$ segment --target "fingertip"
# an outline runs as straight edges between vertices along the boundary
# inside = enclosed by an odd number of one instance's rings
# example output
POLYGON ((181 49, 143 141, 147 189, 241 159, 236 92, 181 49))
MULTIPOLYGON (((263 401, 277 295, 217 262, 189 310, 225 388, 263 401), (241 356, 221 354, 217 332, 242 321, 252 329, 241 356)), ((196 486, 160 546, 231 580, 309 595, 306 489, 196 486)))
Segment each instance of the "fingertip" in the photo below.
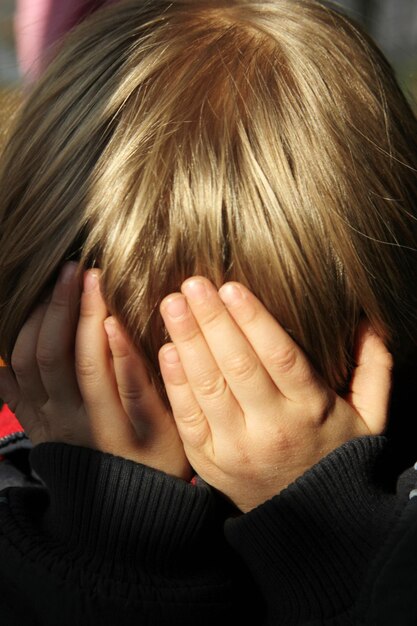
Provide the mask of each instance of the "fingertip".
POLYGON ((93 268, 85 271, 84 276, 83 285, 83 289, 84 293, 91 293, 98 290, 99 285, 100 273, 97 268, 93 268))
POLYGON ((207 305, 213 297, 217 299, 218 293, 216 288, 214 285, 209 279, 202 276, 192 276, 184 281, 181 286, 181 291, 192 305, 207 305))
POLYGON ((69 306, 73 300, 75 287, 79 293, 79 286, 77 274, 78 272, 78 264, 74 262, 67 262, 62 266, 55 284, 51 291, 43 295, 41 303, 45 305, 51 304, 53 308, 59 307, 60 308, 69 306))
POLYGON ((181 291, 185 290, 186 291, 189 285, 193 285, 196 281, 200 283, 206 283, 204 284, 210 283, 211 285, 211 282, 206 277, 199 275, 194 275, 187 278, 182 282, 181 287, 181 291))
POLYGON ((388 418, 392 383, 393 358, 381 337, 368 320, 364 319, 359 323, 356 344, 356 366, 352 375, 350 396, 353 406, 365 423, 371 434, 380 434, 385 430, 388 418))
POLYGON ((167 343, 159 350, 159 358, 161 373, 168 391, 168 387, 172 386, 177 387, 186 384, 188 381, 177 349, 173 343, 167 343))
POLYGON ((76 289, 79 295, 80 290, 79 277, 79 265, 76 263, 71 261, 64 264, 62 267, 55 285, 53 291, 46 295, 43 302, 51 303, 67 303, 73 296, 75 289, 76 289))
POLYGON ((368 319, 364 318, 359 324, 357 333, 356 358, 357 365, 362 365, 369 362, 378 361, 379 364, 384 366, 387 370, 391 371, 393 364, 393 358, 382 338, 371 324, 368 319))
POLYGON ((188 315, 189 311, 187 301, 185 297, 182 293, 173 293, 164 298, 160 306, 160 310, 162 317, 166 320, 175 322, 182 319, 188 315))
POLYGON ((68 285, 72 282, 77 273, 78 267, 78 262, 70 261, 65 263, 61 269, 58 279, 60 283, 68 285))
POLYGON ((114 358, 117 359, 128 357, 136 358, 137 356, 129 339, 126 335, 116 318, 111 316, 104 320, 104 327, 108 338, 110 350, 114 358))
POLYGON ((226 306, 235 306, 241 304, 244 299, 246 299, 247 295, 246 291, 242 285, 236 282, 228 282, 221 286, 218 292, 221 299, 226 306))
POLYGON ((110 341, 114 340, 117 334, 117 330, 118 330, 116 321, 114 317, 110 316, 104 320, 104 327, 107 335, 110 341))
POLYGON ((218 293, 221 300, 230 314, 241 329, 245 326, 250 324, 256 320, 262 323, 262 320, 265 320, 266 309, 254 294, 247 288, 243 285, 234 281, 226 283, 220 287, 218 293))
POLYGON ((107 308, 100 287, 101 270, 94 268, 84 272, 83 281, 83 288, 81 296, 80 313, 80 318, 89 317, 98 317, 104 320, 107 316, 107 308))
POLYGON ((167 303, 178 296, 183 297, 183 294, 179 291, 173 291, 164 296, 160 303, 159 307, 161 312, 166 308, 167 303))

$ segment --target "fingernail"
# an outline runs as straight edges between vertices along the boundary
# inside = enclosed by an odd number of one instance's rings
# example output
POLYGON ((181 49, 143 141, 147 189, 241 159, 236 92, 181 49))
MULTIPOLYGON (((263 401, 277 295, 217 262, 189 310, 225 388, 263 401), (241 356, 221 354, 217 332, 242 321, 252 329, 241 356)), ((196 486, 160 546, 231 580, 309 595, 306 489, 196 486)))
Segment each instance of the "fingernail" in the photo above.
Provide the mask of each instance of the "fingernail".
POLYGON ((116 324, 114 319, 112 318, 107 318, 104 322, 104 324, 105 330, 109 339, 115 338, 116 334, 116 324))
POLYGON ((84 291, 87 293, 92 291, 96 289, 98 285, 98 276, 96 272, 92 271, 88 271, 85 273, 84 280, 84 291))
POLYGON ((164 304, 163 308, 167 312, 169 316, 175 319, 180 317, 186 314, 187 310, 187 306, 185 298, 181 295, 177 295, 171 299, 168 299, 164 304))
POLYGON ((228 283, 224 285, 219 289, 219 295, 222 301, 227 305, 231 305, 239 303, 243 298, 243 294, 239 286, 232 283, 228 283))
POLYGON ((186 295, 189 300, 193 302, 200 302, 206 298, 208 294, 208 291, 206 282, 198 278, 194 278, 186 281, 182 286, 182 290, 186 295))
POLYGON ((73 262, 67 262, 62 268, 59 277, 59 281, 64 284, 69 284, 72 280, 74 276, 77 269, 77 264, 73 262))
POLYGON ((164 350, 162 354, 164 361, 169 364, 174 364, 178 363, 180 359, 179 358, 178 352, 175 346, 170 346, 165 349, 164 350))

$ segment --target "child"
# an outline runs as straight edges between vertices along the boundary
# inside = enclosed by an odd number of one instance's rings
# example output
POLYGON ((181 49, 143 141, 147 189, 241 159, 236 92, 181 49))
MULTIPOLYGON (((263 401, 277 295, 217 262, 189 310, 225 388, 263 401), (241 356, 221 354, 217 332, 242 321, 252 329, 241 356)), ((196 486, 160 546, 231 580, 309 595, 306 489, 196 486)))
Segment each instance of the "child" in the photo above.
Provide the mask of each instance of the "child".
MULTIPOLYGON (((158 309, 162 296, 175 292, 188 276, 205 275, 209 280, 184 282, 185 299, 177 295, 169 301, 191 307, 176 323, 162 306, 163 319, 177 349, 180 361, 169 364, 161 355, 161 368, 184 448, 195 470, 246 514, 214 509, 215 493, 159 477, 156 493, 144 469, 77 448, 50 443, 34 448, 33 463, 53 494, 51 507, 34 512, 33 558, 24 568, 6 536, 12 567, 8 573, 10 594, 34 580, 29 608, 50 609, 50 620, 80 621, 80 607, 86 607, 86 623, 120 612, 120 597, 127 598, 126 612, 156 624, 169 623, 168 601, 176 607, 174 623, 213 622, 220 613, 240 622, 265 609, 268 623, 358 622, 396 615, 404 597, 379 593, 379 568, 402 526, 393 522, 401 515, 412 515, 413 506, 404 507, 405 482, 396 497, 390 495, 392 477, 379 474, 384 439, 354 437, 382 431, 384 414, 378 407, 376 423, 365 428, 367 412, 350 413, 334 393, 346 394, 354 378, 354 337, 364 316, 391 351, 402 380, 415 356, 416 122, 385 60, 358 28, 334 12, 308 0, 265 2, 202 2, 149 3, 125 2, 98 13, 75 30, 28 100, 4 158, 0 190, 2 245, 0 249, 1 353, 9 362, 15 344, 16 397, 30 398, 34 388, 38 421, 49 429, 44 407, 58 409, 68 393, 77 399, 81 424, 86 416, 72 375, 39 355, 39 367, 54 379, 59 399, 52 403, 36 368, 18 368, 26 319, 54 281, 58 267, 67 258, 102 267, 101 285, 106 305, 142 353, 151 379, 163 398, 157 355, 167 336, 158 309), (314 389, 312 404, 297 392, 313 424, 293 415, 292 396, 271 369, 271 356, 259 337, 254 338, 229 302, 230 314, 245 335, 243 358, 249 378, 269 401, 230 380, 233 363, 206 329, 207 302, 193 301, 189 289, 198 283, 211 293, 209 311, 223 310, 215 290, 226 281, 237 281, 247 310, 263 311, 263 323, 270 329, 272 321, 243 285, 247 285, 280 324, 272 335, 289 341, 283 327, 302 348, 317 372, 300 355, 301 379, 314 389), (115 489, 114 463, 133 505, 122 510, 115 489), (193 572, 193 592, 169 595, 182 579, 193 572), (198 517, 190 520, 191 538, 179 521, 190 510, 198 517), (273 422, 283 409, 288 414, 287 431, 273 422), (200 377, 213 381, 204 395, 196 377, 201 362, 200 377), (159 527, 159 541, 153 542, 155 524, 174 520, 179 525, 159 527), (226 516, 225 536, 239 556, 230 554, 221 529, 226 516), (250 468, 264 469, 249 486, 250 468), (115 529, 128 539, 120 546, 112 533, 115 529), (52 553, 57 555, 55 576, 50 579, 52 553), (400 597, 401 602, 390 611, 387 601, 400 597), (245 592, 252 576, 256 583, 253 593, 245 592), (244 458, 246 474, 234 470, 244 458), (168 569, 150 559, 159 554, 168 569), (193 360, 184 349, 187 345, 196 351, 193 360), (218 405, 206 401, 218 393, 218 405), (330 451, 354 436, 353 442, 330 451)), ((126 452, 119 419, 110 437, 93 421, 87 441, 99 448, 165 470, 151 453, 142 457, 142 446, 126 452)), ((139 431, 152 434, 156 419, 159 441, 172 441, 181 465, 169 474, 190 478, 177 433, 161 404, 139 431)), ((51 333, 42 334, 45 303, 29 324, 31 364, 51 333)), ((89 358, 79 360, 78 385, 89 408, 82 375, 94 369, 89 358)), ((72 435, 70 410, 60 442, 81 443, 72 435)), ((5 528, 13 529, 9 511, 23 511, 19 495, 7 510, 5 528)), ((235 349, 240 340, 229 324, 220 328, 235 349)), ((130 428, 129 411, 119 409, 125 434, 130 428)), ((396 582, 409 568, 387 569, 396 582)), ((35 433, 34 443, 52 439, 35 433)), ((106 361, 102 338, 100 363, 106 361)), ((24 515, 17 527, 28 527, 24 515)), ((18 537, 27 546, 27 534, 18 537)))
MULTIPOLYGON (((362 417, 318 378, 298 347, 243 286, 229 283, 219 293, 238 287, 246 297, 235 327, 208 280, 196 277, 183 284, 183 292, 192 292, 197 281, 212 289, 212 297, 195 308, 195 297, 189 298, 197 319, 217 311, 216 332, 208 346, 226 338, 228 347, 238 343, 258 364, 258 385, 254 388, 247 379, 239 388, 228 370, 231 352, 215 356, 230 385, 211 384, 217 374, 203 348, 199 331, 183 344, 195 361, 186 360, 195 393, 206 413, 196 411, 182 371, 166 355, 173 346, 161 349, 161 365, 189 460, 239 508, 228 507, 201 482, 186 484, 192 473, 172 420, 150 382, 141 360, 114 318, 109 317, 98 286, 98 269, 85 273, 75 348, 75 370, 73 350, 79 283, 75 264, 65 265, 49 302, 37 307, 19 334, 12 359, 16 379, 4 372, 0 384, 36 447, 31 456, 35 468, 47 482, 52 503, 39 502, 40 494, 20 489, 3 492, 2 543, 10 557, 2 579, 25 600, 27 615, 37 615, 45 623, 113 623, 118 610, 120 623, 189 624, 196 619, 205 624, 228 616, 243 623, 275 623, 284 602, 273 581, 254 586, 251 575, 266 569, 272 553, 265 555, 255 517, 238 518, 238 509, 246 511, 261 504, 322 457, 326 451, 355 436, 381 431, 386 417, 391 359, 377 336, 363 328, 359 340, 358 365, 352 378, 352 404, 359 404, 362 417), (26 527, 19 539, 27 546, 23 559, 9 545, 18 539, 15 524, 26 527), (265 342, 275 355, 270 379, 263 368, 272 366, 265 352, 265 342), (20 502, 31 494, 32 506, 22 514, 20 502), (226 519, 226 540, 237 549, 233 556, 220 528, 226 519), (248 531, 249 540, 240 544, 239 534, 248 531), (106 330, 114 362, 108 360, 106 330), (248 570, 238 559, 238 554, 248 560, 248 570), (253 540, 258 544, 256 555, 250 553, 253 540), (288 355, 293 351, 293 366, 289 367, 288 355), (36 512, 38 523, 28 520, 36 512), (49 573, 53 561, 58 571, 49 573), (198 373, 210 369, 208 377, 198 373), (214 465, 210 453, 216 451, 214 465), (87 616, 79 611, 85 605, 87 616)), ((360 469, 382 453, 382 439, 368 437, 338 451, 333 463, 353 464, 360 469)), ((343 485, 363 496, 372 486, 372 474, 365 470, 362 479, 327 477, 329 493, 343 485)), ((323 469, 318 464, 303 480, 321 484, 323 469)), ((346 525, 352 535, 370 522, 367 516, 358 526, 349 515, 346 525)), ((163 301, 164 318, 178 303, 178 293, 163 301)), ((4 597, 6 614, 17 618, 16 603, 4 597)), ((184 316, 176 322, 191 330, 194 317, 184 316)), ((375 548, 373 543, 360 551, 360 561, 375 548)), ((381 494, 370 494, 375 507, 381 494)), ((326 557, 314 567, 328 567, 326 557)), ((302 579, 302 591, 309 596, 309 588, 302 579)), ((330 599, 322 594, 320 610, 330 599)), ((372 523, 366 531, 372 534, 376 526, 372 523)), ((334 548, 344 550, 346 540, 334 548)), ((296 611, 306 609, 301 600, 296 611)))

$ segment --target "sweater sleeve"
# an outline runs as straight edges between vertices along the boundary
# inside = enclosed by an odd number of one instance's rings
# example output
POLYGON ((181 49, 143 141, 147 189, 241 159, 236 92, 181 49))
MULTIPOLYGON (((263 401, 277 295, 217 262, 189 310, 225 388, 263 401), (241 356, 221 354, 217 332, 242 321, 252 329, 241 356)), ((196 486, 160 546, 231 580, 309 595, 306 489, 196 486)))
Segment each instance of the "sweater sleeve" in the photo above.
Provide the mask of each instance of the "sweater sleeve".
POLYGON ((106 454, 69 445, 48 443, 37 446, 31 453, 32 466, 48 489, 13 488, 0 493, 0 588, 9 611, 11 604, 44 626, 60 624, 99 625, 145 624, 162 626, 166 624, 213 624, 225 617, 231 620, 251 614, 249 597, 244 588, 246 581, 241 564, 225 542, 223 528, 225 514, 222 502, 210 488, 190 484, 139 464, 106 454))
POLYGON ((267 624, 330 624, 360 623, 354 616, 362 590, 367 586, 373 561, 397 525, 408 499, 410 485, 403 485, 399 493, 395 495, 395 482, 387 471, 389 464, 385 463, 386 441, 383 437, 365 437, 343 444, 277 496, 248 513, 225 521, 225 534, 230 544, 248 565, 258 585, 263 591, 268 608, 267 624))

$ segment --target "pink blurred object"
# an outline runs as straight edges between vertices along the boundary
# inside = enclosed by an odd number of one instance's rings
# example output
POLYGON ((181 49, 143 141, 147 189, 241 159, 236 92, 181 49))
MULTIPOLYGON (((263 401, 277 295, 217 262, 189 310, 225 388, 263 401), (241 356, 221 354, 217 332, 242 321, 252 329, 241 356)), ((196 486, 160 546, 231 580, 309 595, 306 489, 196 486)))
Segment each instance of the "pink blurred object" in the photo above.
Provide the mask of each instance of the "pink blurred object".
POLYGON ((114 2, 114 0, 17 0, 17 7, 15 19, 15 26, 18 57, 22 73, 26 81, 32 82, 38 78, 48 63, 48 51, 58 40, 88 15, 104 5, 114 2))

